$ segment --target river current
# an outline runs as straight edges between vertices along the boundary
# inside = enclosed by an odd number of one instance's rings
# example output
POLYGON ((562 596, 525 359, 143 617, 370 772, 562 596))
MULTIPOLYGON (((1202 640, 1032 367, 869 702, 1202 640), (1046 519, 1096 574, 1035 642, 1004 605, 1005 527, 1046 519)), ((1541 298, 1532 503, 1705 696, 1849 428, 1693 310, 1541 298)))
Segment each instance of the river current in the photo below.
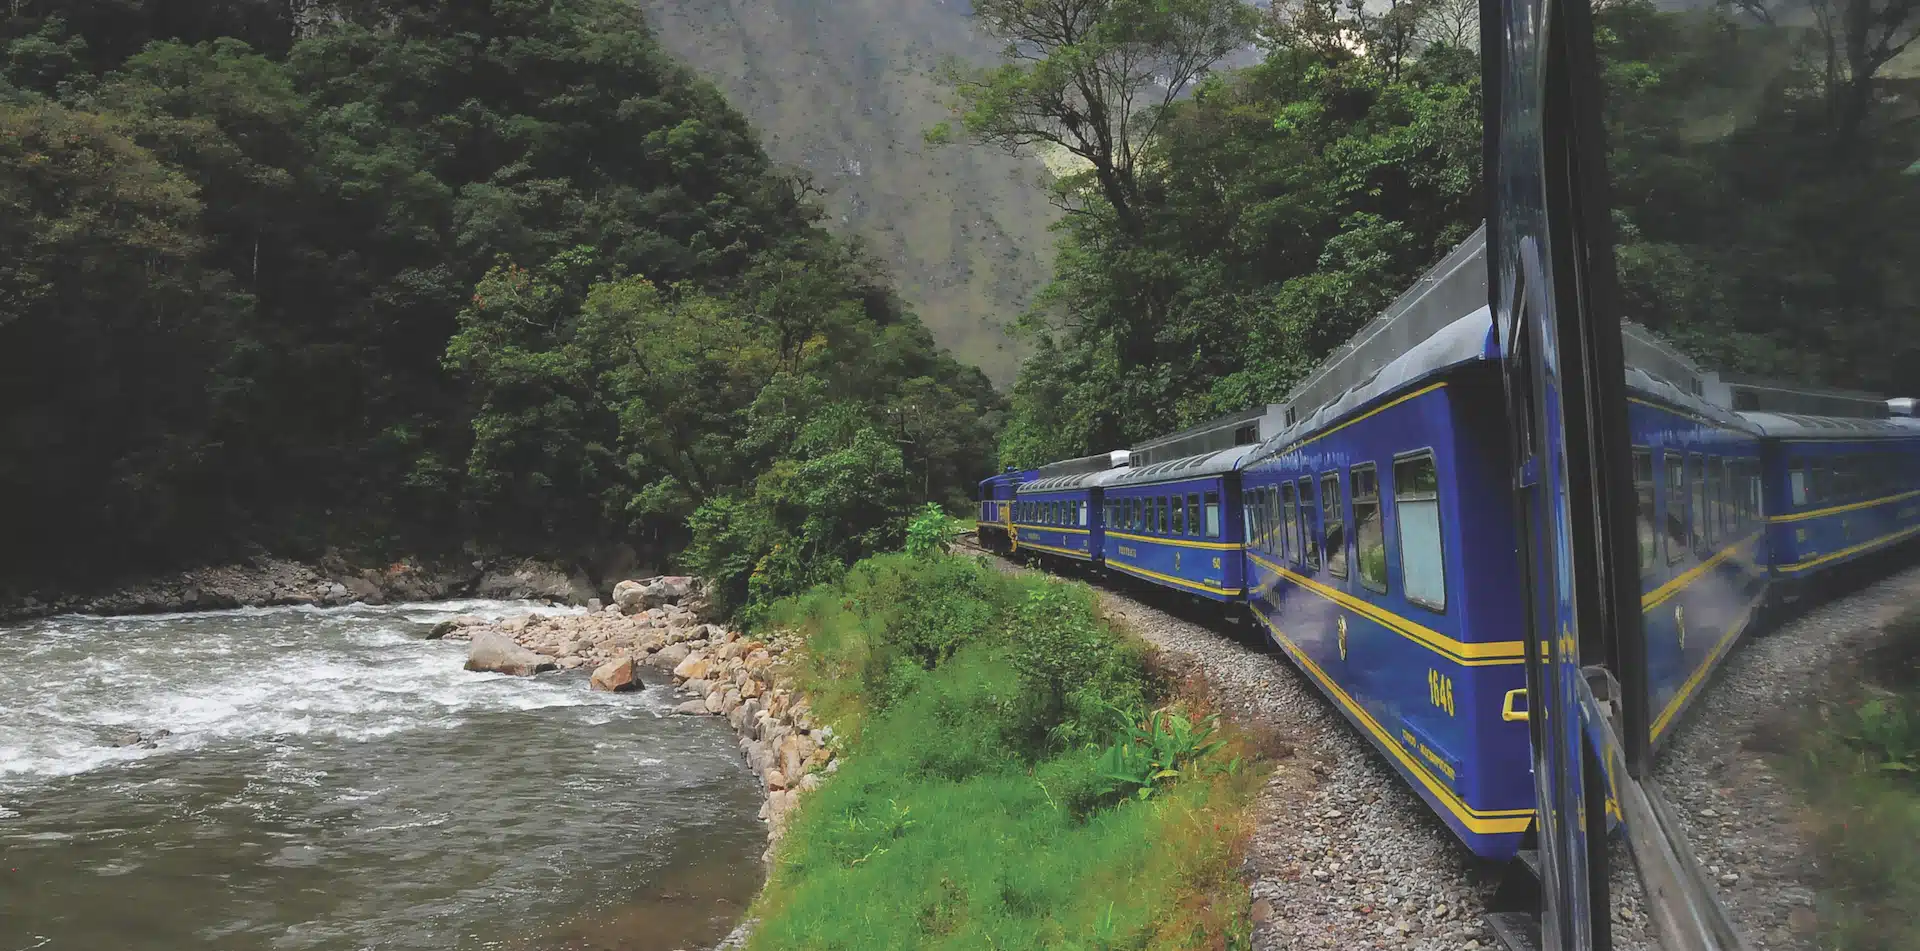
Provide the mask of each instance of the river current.
POLYGON ((513 951, 653 951, 710 946, 729 928, 760 885, 760 797, 725 722, 670 715, 674 699, 666 685, 622 695, 590 692, 585 671, 518 678, 464 671, 465 645, 424 640, 430 624, 460 614, 491 616, 564 609, 469 601, 383 607, 285 608, 114 618, 68 616, 0 627, 0 951, 314 951, 494 949, 513 951), (139 733, 151 743, 117 746, 139 733))

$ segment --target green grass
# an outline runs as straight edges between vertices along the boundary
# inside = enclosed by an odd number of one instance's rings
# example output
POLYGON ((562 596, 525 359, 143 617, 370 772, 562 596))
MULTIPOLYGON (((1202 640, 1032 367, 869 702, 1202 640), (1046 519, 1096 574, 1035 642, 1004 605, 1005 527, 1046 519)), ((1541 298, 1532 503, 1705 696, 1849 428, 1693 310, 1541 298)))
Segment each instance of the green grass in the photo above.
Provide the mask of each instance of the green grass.
POLYGON ((1249 924, 1245 886, 1234 875, 1260 770, 1236 766, 1249 741, 1228 729, 1214 735, 1227 742, 1140 793, 1139 787, 1102 776, 1102 757, 1125 734, 1126 719, 1113 711, 1172 705, 1200 718, 1199 701, 1174 697, 1151 675, 1143 647, 1100 621, 1085 586, 997 572, 980 560, 941 555, 899 556, 863 561, 841 583, 780 605, 775 623, 804 632, 809 646, 798 675, 817 712, 833 724, 848 752, 833 780, 807 798, 779 852, 760 906, 754 949, 964 948, 969 949, 1246 948, 1249 924))
POLYGON ((1920 672, 1914 661, 1920 654, 1920 610, 1914 610, 1892 623, 1887 641, 1864 668, 1873 675, 1834 678, 1841 690, 1813 711, 1788 769, 1805 797, 1804 825, 1817 851, 1821 871, 1817 917, 1821 947, 1838 951, 1909 951, 1920 946, 1920 736, 1920 672))

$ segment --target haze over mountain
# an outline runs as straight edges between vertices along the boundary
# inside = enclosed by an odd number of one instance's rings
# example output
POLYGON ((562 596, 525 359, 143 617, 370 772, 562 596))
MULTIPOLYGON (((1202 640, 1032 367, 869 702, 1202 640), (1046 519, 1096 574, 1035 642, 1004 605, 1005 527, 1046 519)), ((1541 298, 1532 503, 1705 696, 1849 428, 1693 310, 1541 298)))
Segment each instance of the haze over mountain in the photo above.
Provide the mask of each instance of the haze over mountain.
POLYGON ((1046 229, 1055 216, 1042 186, 1043 164, 964 145, 929 148, 922 133, 946 117, 933 72, 951 54, 984 63, 995 53, 995 42, 974 29, 962 0, 640 0, 663 44, 718 85, 753 122, 774 160, 806 169, 829 194, 825 204, 840 228, 863 237, 939 341, 1004 385, 1011 380, 1019 358, 1001 328, 1024 308, 1050 271, 1051 237, 1046 229))

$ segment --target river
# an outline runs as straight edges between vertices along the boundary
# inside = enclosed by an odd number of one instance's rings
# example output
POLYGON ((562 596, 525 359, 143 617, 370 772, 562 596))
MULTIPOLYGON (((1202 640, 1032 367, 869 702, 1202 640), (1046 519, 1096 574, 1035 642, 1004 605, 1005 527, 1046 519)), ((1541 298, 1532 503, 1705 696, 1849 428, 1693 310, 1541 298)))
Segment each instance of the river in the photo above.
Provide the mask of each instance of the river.
POLYGON ((0 627, 0 951, 358 951, 362 949, 507 949, 511 951, 649 951, 709 947, 730 928, 761 883, 761 797, 723 720, 672 716, 671 687, 617 695, 590 691, 585 671, 520 678, 464 672, 465 645, 424 640, 430 624, 462 613, 489 616, 564 609, 470 601, 384 607, 284 608, 116 618, 69 616, 0 627), (132 731, 154 736, 152 747, 110 745, 132 731))

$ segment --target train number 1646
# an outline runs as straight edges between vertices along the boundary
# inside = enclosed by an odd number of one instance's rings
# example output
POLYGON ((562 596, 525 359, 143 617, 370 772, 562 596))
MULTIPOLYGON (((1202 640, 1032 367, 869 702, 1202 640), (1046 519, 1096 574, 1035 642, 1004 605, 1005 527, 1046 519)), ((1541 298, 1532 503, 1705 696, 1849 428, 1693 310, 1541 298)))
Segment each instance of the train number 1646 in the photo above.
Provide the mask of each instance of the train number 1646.
POLYGON ((1441 674, 1436 670, 1430 669, 1428 676, 1430 702, 1436 707, 1444 711, 1450 716, 1455 716, 1455 707, 1453 686, 1449 676, 1441 674))

